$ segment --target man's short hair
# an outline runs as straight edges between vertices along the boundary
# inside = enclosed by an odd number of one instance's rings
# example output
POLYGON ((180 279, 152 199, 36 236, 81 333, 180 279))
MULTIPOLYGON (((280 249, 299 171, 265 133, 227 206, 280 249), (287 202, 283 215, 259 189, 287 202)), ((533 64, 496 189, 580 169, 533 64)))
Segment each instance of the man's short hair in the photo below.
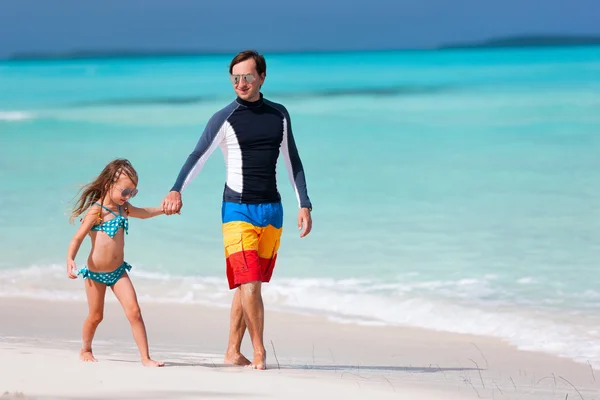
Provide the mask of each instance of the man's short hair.
POLYGON ((266 62, 264 56, 253 50, 246 50, 238 53, 232 60, 229 67, 229 73, 232 74, 233 67, 237 64, 249 59, 253 59, 256 65, 256 69, 259 75, 266 74, 266 62))

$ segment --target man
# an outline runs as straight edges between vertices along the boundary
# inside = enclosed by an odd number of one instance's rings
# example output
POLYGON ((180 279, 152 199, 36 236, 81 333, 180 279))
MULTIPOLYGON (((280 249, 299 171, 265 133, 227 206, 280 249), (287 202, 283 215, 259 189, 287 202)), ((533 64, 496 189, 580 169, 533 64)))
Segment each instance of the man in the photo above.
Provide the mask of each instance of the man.
POLYGON ((308 195, 302 163, 297 150, 292 132, 290 117, 285 107, 262 98, 261 88, 266 76, 266 63, 263 56, 254 51, 242 51, 234 57, 230 64, 229 73, 237 97, 233 102, 214 114, 208 122, 195 148, 183 166, 172 189, 162 202, 163 209, 167 215, 178 213, 182 206, 181 193, 199 172, 212 152, 220 145, 225 158, 227 174, 222 206, 222 225, 226 262, 226 272, 230 289, 235 289, 231 310, 229 343, 224 359, 225 364, 250 365, 256 369, 266 369, 266 354, 263 341, 264 319, 264 310, 261 292, 261 283, 270 281, 276 261, 283 224, 283 211, 276 181, 276 166, 280 151, 283 155, 299 205, 298 227, 301 231, 300 237, 304 237, 310 233, 312 225, 311 214, 312 206, 308 195), (253 363, 241 354, 240 346, 247 327, 254 350, 253 363))

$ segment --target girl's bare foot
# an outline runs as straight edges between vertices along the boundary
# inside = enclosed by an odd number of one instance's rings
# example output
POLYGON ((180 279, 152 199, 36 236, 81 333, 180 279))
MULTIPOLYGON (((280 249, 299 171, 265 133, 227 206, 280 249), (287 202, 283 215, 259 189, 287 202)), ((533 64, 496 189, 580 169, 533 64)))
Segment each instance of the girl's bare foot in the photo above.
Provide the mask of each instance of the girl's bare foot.
POLYGON ((81 350, 80 353, 80 360, 86 362, 97 362, 97 360, 93 355, 91 350, 81 350))
POLYGON ((246 366, 252 363, 244 356, 240 353, 239 352, 235 353, 227 353, 224 358, 224 363, 227 364, 245 366, 246 366))
POLYGON ((159 362, 148 358, 149 359, 142 360, 142 364, 147 367, 162 367, 165 365, 164 362, 159 362))

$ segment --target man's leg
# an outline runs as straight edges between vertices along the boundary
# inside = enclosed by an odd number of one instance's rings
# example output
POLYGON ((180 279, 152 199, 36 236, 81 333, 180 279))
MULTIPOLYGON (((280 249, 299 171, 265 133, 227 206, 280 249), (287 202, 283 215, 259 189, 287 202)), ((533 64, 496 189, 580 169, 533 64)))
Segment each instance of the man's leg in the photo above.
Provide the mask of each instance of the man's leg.
POLYGON ((225 355, 224 362, 226 364, 243 365, 243 366, 251 364, 249 360, 241 354, 241 344, 246 328, 246 324, 243 311, 241 299, 241 289, 238 287, 235 291, 231 308, 229 341, 227 350, 225 355))
MULTIPOLYGON (((266 354, 263 341, 264 327, 264 307, 262 299, 261 290, 262 282, 257 281, 246 283, 241 285, 241 302, 244 319, 250 335, 254 351, 254 358, 252 364, 253 368, 262 370, 266 369, 266 354)), ((236 295, 240 292, 239 288, 236 295)))
POLYGON ((264 309, 261 291, 262 282, 269 282, 273 271, 281 234, 282 219, 282 211, 280 203, 251 205, 232 203, 225 203, 222 210, 223 224, 223 230, 229 287, 236 290, 232 304, 230 323, 230 338, 227 353, 238 354, 245 329, 248 329, 254 350, 253 368, 260 369, 266 369, 266 356, 263 337, 264 327, 264 309))
POLYGON ((224 360, 225 364, 249 365, 250 361, 241 354, 241 345, 246 329, 246 324, 242 306, 240 282, 254 280, 248 276, 259 270, 252 266, 252 261, 257 259, 255 255, 258 244, 258 236, 255 227, 247 221, 245 216, 248 212, 248 205, 224 202, 222 210, 223 223, 222 227, 226 261, 226 271, 229 287, 235 290, 232 302, 230 316, 230 331, 228 345, 224 360))
POLYGON ((250 281, 241 285, 241 299, 245 321, 253 344, 254 354, 252 365, 254 369, 266 369, 266 352, 264 346, 264 305, 261 291, 263 282, 270 282, 276 262, 282 232, 283 216, 283 210, 280 203, 262 205, 261 210, 261 219, 263 226, 260 230, 256 255, 258 259, 254 265, 258 267, 259 271, 257 275, 261 277, 255 281, 250 281))

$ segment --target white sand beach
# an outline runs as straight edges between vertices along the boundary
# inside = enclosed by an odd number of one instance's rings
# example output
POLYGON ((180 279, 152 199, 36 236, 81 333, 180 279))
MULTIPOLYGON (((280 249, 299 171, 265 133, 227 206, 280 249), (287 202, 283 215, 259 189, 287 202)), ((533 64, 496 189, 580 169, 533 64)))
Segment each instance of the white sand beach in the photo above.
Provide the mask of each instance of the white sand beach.
MULTIPOLYGON (((334 323, 323 318, 293 315, 267 310, 265 336, 268 353, 268 371, 260 371, 222 365, 222 354, 227 340, 228 310, 197 305, 141 303, 149 335, 152 356, 167 363, 165 368, 145 368, 140 363, 127 321, 117 303, 107 302, 105 317, 97 332, 94 349, 98 363, 83 363, 78 360, 80 327, 88 309, 84 302, 34 300, 19 298, 0 298, 0 398, 52 400, 99 399, 219 399, 239 397, 285 399, 307 398, 384 399, 388 398, 441 400, 466 399, 600 399, 600 372, 585 364, 540 353, 521 351, 497 339, 399 327, 365 326, 334 323)), ((250 342, 246 338, 242 351, 251 356, 250 342)))

